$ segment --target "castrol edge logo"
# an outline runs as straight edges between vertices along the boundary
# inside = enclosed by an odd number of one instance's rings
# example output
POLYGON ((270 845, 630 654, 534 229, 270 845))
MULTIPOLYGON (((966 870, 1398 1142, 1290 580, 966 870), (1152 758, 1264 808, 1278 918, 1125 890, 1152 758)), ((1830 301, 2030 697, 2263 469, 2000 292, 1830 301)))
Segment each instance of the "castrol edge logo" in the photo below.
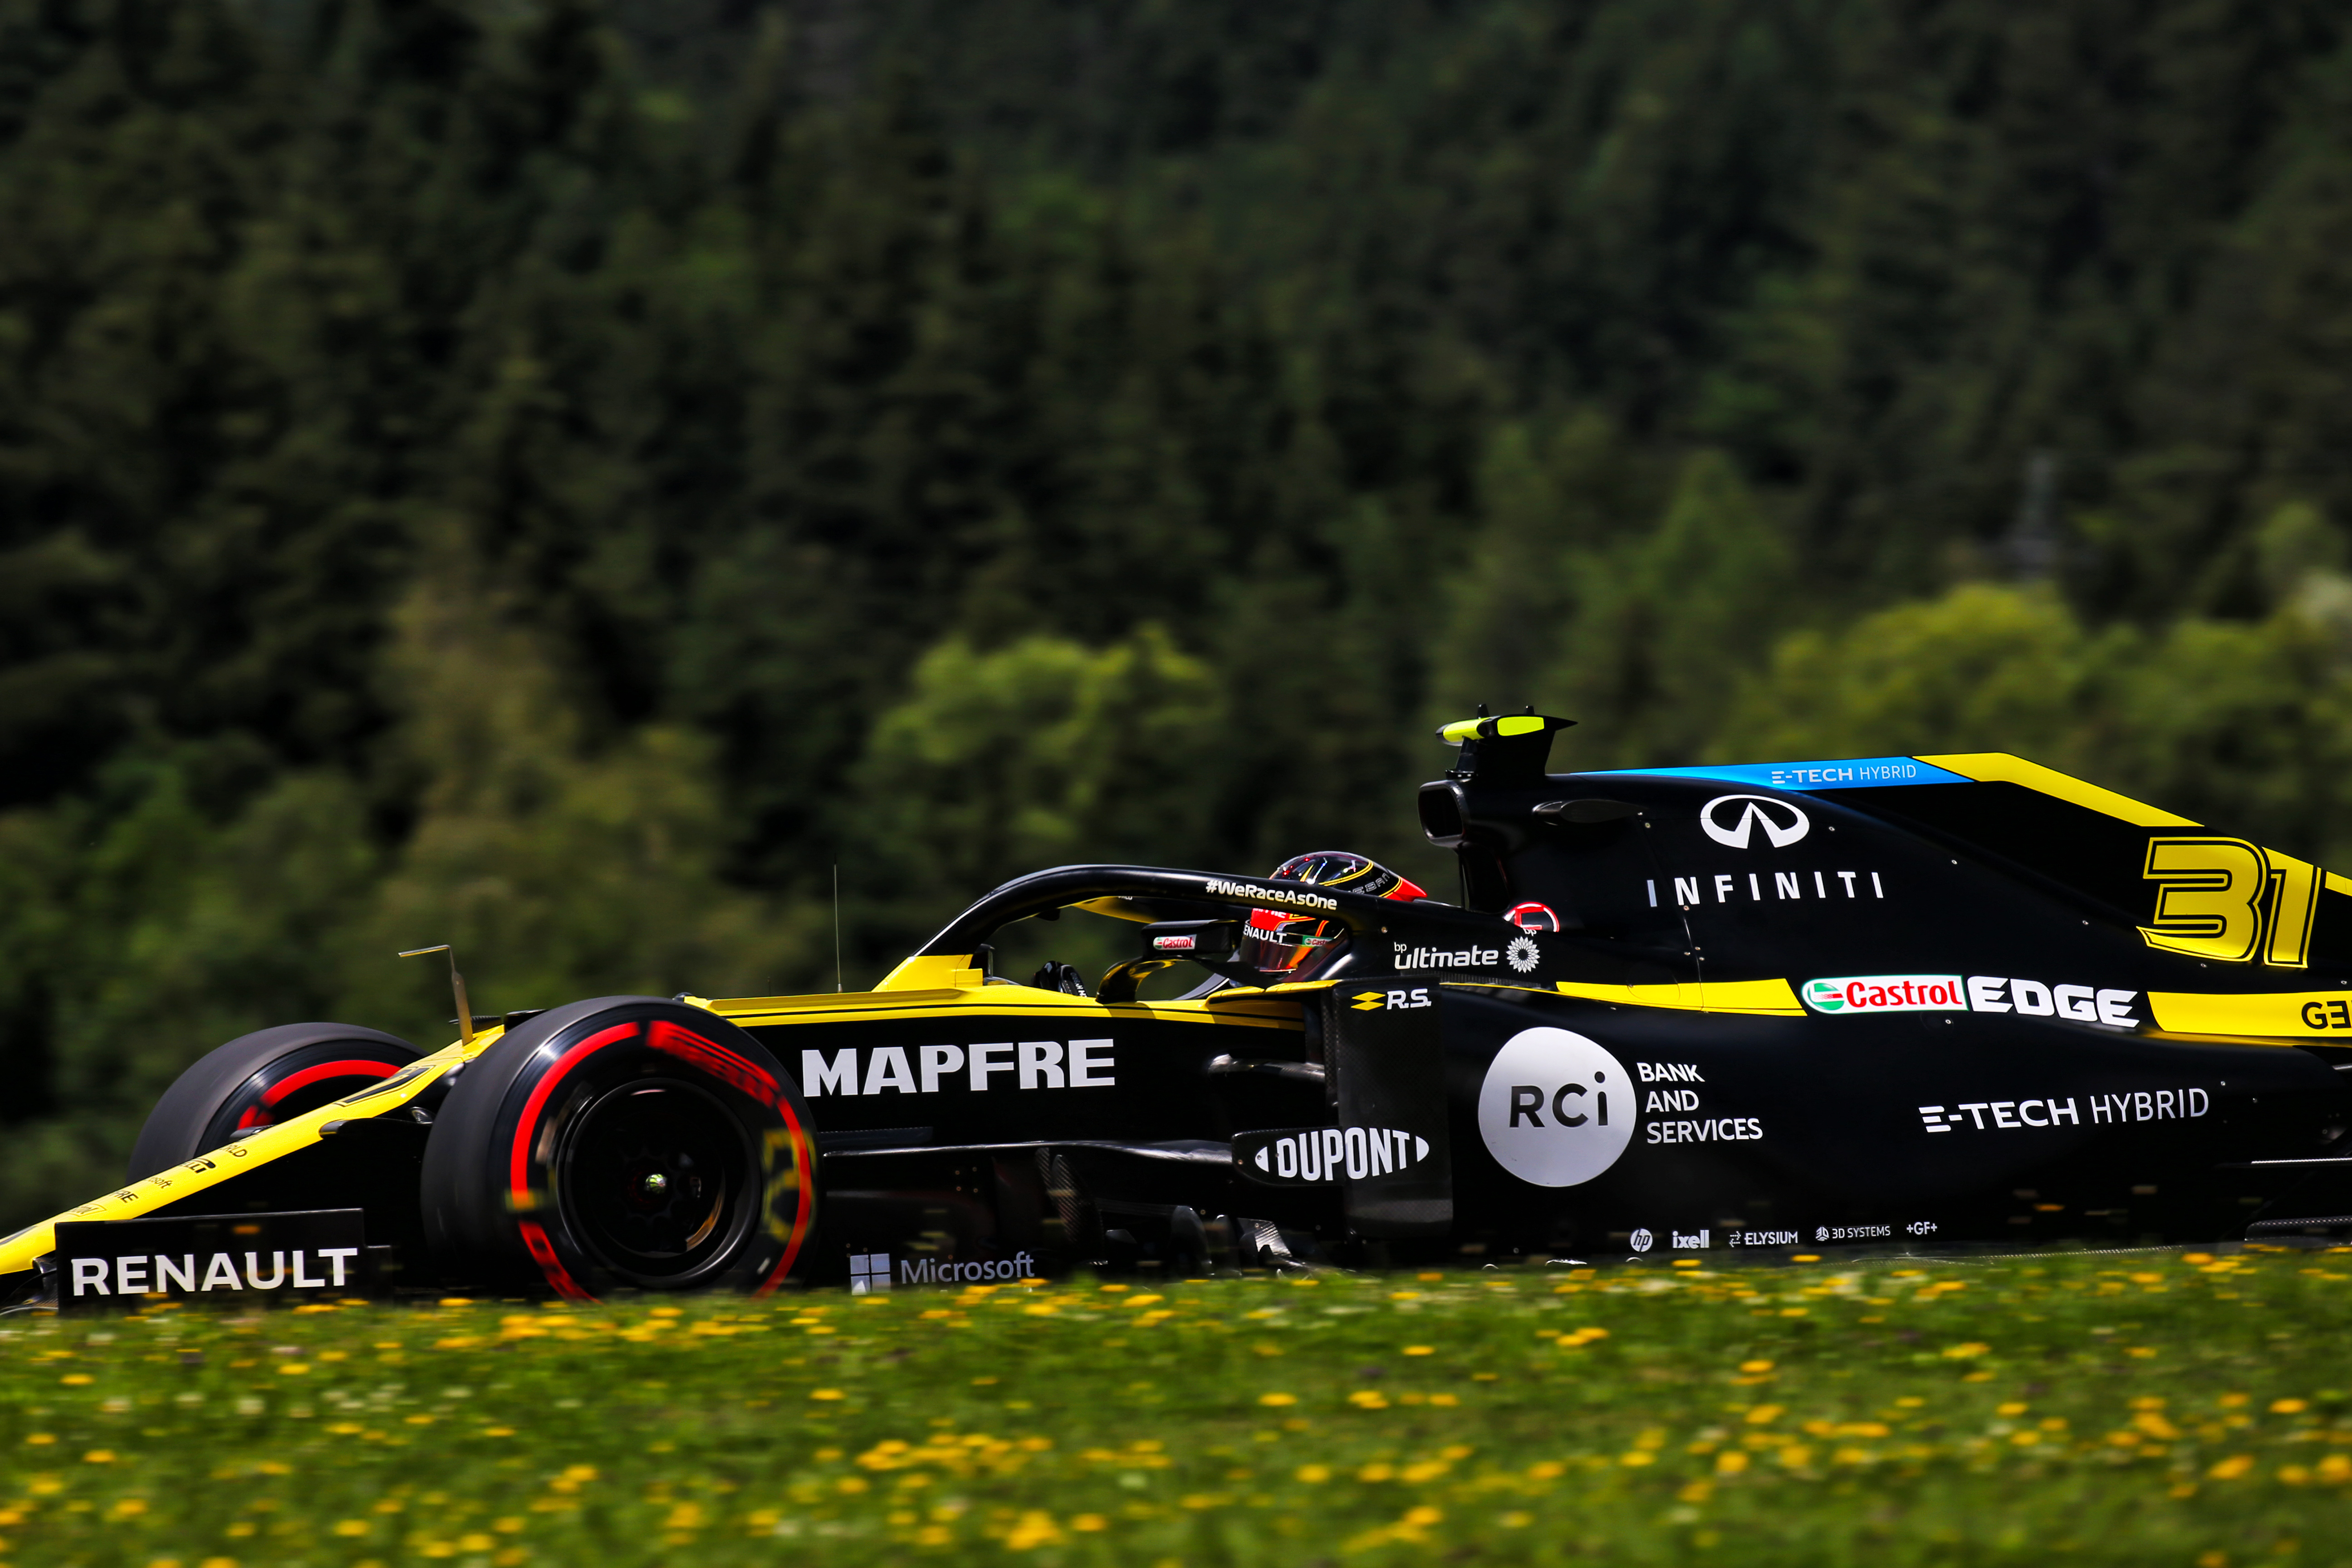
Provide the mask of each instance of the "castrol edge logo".
POLYGON ((1843 1013, 1969 1010, 1960 976, 1911 974, 1822 978, 1807 981, 1801 991, 1805 1003, 1816 1011, 1828 1014, 1843 1013))

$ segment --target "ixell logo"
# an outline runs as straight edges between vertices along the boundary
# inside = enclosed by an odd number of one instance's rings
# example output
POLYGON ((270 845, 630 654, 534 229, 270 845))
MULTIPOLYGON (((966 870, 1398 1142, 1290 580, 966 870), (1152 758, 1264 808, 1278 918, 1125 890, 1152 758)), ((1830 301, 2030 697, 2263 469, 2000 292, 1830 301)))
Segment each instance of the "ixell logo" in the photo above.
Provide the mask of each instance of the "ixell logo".
POLYGON ((1539 1026, 1517 1033, 1496 1053, 1486 1074, 1477 1102, 1478 1125, 1486 1148, 1499 1164, 1522 1180, 1541 1187, 1567 1187, 1591 1181, 1612 1168, 1630 1142, 1638 1112, 1632 1076, 1606 1048, 1584 1036, 1556 1027, 1539 1026))
POLYGON ((1759 826, 1770 848, 1784 848, 1807 837, 1811 824, 1808 815, 1793 804, 1772 797, 1736 795, 1714 798, 1701 808, 1699 819, 1703 831, 1715 842, 1734 848, 1748 849, 1759 826))

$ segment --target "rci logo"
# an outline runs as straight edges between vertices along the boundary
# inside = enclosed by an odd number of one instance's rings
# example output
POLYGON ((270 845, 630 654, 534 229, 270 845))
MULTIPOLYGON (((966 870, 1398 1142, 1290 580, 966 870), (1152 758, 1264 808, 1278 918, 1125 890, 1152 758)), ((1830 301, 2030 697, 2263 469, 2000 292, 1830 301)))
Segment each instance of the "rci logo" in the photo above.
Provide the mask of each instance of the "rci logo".
POLYGON ((1754 828, 1760 826, 1770 847, 1783 848, 1802 840, 1810 831, 1810 818, 1801 808, 1787 801, 1758 795, 1736 795, 1717 797, 1706 803, 1700 812, 1700 824, 1706 836, 1717 843, 1742 850, 1749 847, 1754 828), (1735 814, 1724 808, 1741 806, 1735 814))
POLYGON ((1612 1167, 1630 1142, 1639 1112, 1632 1076, 1604 1047, 1583 1036, 1557 1027, 1540 1026, 1518 1032, 1497 1052, 1486 1073, 1477 1104, 1479 1127, 1487 1150, 1505 1170, 1533 1185, 1557 1188, 1581 1184, 1612 1167))

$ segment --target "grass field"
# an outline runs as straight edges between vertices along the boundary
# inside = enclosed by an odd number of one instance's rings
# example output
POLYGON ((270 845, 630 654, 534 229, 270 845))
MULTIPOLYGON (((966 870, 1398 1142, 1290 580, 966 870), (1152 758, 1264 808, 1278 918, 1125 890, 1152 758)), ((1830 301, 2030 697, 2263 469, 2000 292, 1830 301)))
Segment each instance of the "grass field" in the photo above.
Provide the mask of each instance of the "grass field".
POLYGON ((1945 1264, 1461 1273, 846 1295, 584 1309, 491 1301, 316 1310, 236 1320, 179 1310, 100 1321, 17 1317, 0 1322, 1 1559, 19 1564, 727 1563, 786 1561, 1139 1563, 1544 1562, 2311 1563, 2352 1562, 2352 1256, 2173 1252, 1945 1264))

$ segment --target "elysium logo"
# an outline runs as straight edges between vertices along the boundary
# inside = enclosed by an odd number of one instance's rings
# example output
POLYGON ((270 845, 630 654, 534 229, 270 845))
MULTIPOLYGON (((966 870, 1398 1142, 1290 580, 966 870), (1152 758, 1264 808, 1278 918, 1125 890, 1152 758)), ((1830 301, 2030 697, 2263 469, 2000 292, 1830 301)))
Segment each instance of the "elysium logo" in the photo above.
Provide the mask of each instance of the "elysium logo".
POLYGON ((1810 831, 1810 818, 1801 809, 1786 800, 1748 795, 1718 796, 1701 808, 1700 824, 1706 836, 1717 843, 1740 849, 1749 848, 1754 829, 1760 825, 1770 847, 1785 847, 1802 840, 1810 831))

